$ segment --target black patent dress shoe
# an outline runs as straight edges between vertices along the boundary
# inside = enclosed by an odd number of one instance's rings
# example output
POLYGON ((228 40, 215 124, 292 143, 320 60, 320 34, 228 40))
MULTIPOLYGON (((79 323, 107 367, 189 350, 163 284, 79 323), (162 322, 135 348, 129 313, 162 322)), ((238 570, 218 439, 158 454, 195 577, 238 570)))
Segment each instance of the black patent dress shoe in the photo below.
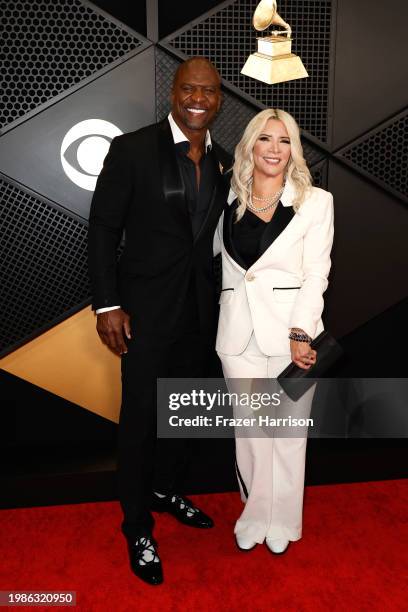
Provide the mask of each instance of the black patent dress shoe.
POLYGON ((213 520, 199 509, 195 507, 189 499, 183 496, 176 494, 169 494, 163 498, 153 494, 153 499, 151 509, 157 512, 168 512, 180 522, 186 525, 199 528, 210 528, 214 526, 213 520))
POLYGON ((156 543, 152 537, 142 536, 133 541, 127 540, 131 568, 134 574, 145 582, 151 585, 160 585, 163 581, 163 574, 161 562, 156 549, 156 543))

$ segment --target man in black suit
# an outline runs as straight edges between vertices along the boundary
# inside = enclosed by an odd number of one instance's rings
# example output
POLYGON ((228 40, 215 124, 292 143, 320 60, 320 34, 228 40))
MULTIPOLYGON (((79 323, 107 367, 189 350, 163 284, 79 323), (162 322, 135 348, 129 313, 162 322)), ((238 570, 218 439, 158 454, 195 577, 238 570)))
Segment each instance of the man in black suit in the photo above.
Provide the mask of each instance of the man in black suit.
POLYGON ((151 585, 162 583, 162 567, 152 535, 153 521, 151 510, 169 512, 184 524, 204 528, 212 527, 213 521, 177 491, 177 480, 187 460, 190 441, 177 439, 156 439, 156 381, 158 377, 200 377, 206 375, 206 369, 214 344, 217 308, 213 275, 213 235, 227 198, 228 186, 221 172, 230 162, 228 155, 211 139, 208 128, 221 106, 221 79, 215 67, 205 58, 193 58, 180 65, 173 81, 171 114, 162 122, 113 139, 95 190, 89 219, 89 265, 94 307, 97 314, 97 330, 103 342, 122 357, 122 403, 119 426, 118 480, 120 501, 124 515, 122 530, 127 540, 133 572, 151 585), (124 250, 117 265, 117 250, 124 231, 124 250))

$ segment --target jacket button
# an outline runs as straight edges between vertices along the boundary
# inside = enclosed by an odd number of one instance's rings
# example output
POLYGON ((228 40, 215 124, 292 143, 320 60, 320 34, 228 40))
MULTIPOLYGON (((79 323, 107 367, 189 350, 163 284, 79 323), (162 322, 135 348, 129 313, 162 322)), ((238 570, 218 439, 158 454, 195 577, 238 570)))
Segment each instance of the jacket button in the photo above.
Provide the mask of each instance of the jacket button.
POLYGON ((254 274, 249 272, 250 273, 247 273, 245 278, 246 278, 247 281, 251 281, 255 280, 255 276, 254 274))

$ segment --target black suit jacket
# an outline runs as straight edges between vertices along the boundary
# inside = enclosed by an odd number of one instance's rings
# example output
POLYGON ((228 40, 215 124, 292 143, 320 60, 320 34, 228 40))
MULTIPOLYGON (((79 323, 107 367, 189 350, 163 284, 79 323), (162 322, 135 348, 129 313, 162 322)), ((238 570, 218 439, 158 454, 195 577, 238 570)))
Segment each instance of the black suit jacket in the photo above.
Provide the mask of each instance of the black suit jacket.
POLYGON ((219 164, 225 169, 230 168, 231 158, 213 141, 213 151, 217 166, 217 178, 206 219, 197 236, 193 237, 182 178, 177 161, 169 122, 166 118, 163 122, 114 138, 98 179, 92 202, 89 221, 89 267, 94 309, 115 305, 119 305, 130 314, 133 333, 139 335, 168 335, 179 323, 191 273, 195 276, 201 330, 205 332, 214 329, 216 306, 213 272, 213 236, 218 220, 227 200, 229 181, 220 173, 219 164), (125 246, 118 265, 116 252, 124 229, 125 246))

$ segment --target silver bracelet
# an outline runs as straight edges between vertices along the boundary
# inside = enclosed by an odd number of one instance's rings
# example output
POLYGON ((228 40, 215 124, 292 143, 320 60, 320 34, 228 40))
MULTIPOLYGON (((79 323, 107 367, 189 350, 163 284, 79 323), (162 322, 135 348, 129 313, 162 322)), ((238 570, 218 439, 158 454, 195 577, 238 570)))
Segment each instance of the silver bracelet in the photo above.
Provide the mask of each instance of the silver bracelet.
POLYGON ((300 333, 293 331, 292 330, 289 334, 289 339, 300 342, 305 342, 310 344, 312 340, 306 333, 300 333))

